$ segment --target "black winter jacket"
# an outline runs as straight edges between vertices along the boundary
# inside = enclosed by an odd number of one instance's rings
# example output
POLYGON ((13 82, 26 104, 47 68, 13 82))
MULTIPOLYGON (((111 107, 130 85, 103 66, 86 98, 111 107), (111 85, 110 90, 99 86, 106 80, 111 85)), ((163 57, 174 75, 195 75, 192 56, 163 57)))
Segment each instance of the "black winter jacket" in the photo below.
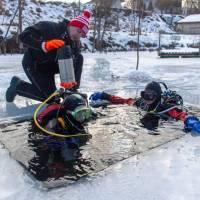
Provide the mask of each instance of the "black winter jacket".
POLYGON ((66 45, 70 45, 73 53, 74 58, 74 60, 79 53, 80 55, 80 49, 81 45, 80 42, 77 42, 73 41, 69 38, 69 34, 67 28, 69 21, 65 20, 64 21, 59 23, 44 21, 38 23, 25 29, 20 35, 20 39, 23 43, 25 48, 25 52, 24 57, 22 63, 24 67, 32 68, 36 71, 41 72, 48 72, 57 73, 59 72, 57 56, 57 50, 53 50, 47 53, 45 53, 42 49, 42 42, 43 42, 54 39, 60 39, 65 40, 66 44, 66 45))

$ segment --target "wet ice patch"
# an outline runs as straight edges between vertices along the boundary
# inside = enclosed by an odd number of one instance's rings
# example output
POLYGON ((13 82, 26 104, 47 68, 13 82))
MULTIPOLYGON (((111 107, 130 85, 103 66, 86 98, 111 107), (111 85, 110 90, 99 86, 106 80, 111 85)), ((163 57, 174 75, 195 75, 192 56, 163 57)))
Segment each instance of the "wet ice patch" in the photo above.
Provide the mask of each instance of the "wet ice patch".
POLYGON ((124 80, 126 79, 131 81, 140 82, 145 82, 152 81, 153 79, 153 77, 149 74, 143 71, 138 71, 134 70, 136 71, 132 71, 127 74, 123 76, 121 76, 117 74, 112 73, 111 76, 112 80, 124 80))
POLYGON ((110 62, 107 60, 103 58, 95 58, 96 62, 93 66, 90 71, 90 75, 93 79, 98 80, 107 80, 109 79, 110 81, 110 75, 111 77, 112 71, 110 69, 110 62))
POLYGON ((98 68, 108 68, 110 66, 110 62, 106 59, 102 58, 96 58, 96 61, 95 66, 98 68))
POLYGON ((182 132, 181 125, 177 122, 172 125, 168 123, 158 128, 159 134, 152 135, 153 131, 144 128, 140 121, 141 116, 138 112, 137 108, 128 106, 111 105, 107 109, 101 108, 95 109, 99 116, 95 121, 92 121, 87 124, 87 131, 93 136, 89 140, 82 138, 78 145, 68 146, 67 140, 65 143, 59 143, 63 146, 57 146, 59 140, 57 140, 45 137, 39 132, 31 121, 24 121, 16 123, 6 123, 0 124, 0 142, 8 148, 11 156, 24 166, 32 175, 38 181, 46 188, 53 188, 71 184, 86 176, 90 177, 90 174, 97 173, 110 166, 130 157, 161 145, 172 140, 182 137, 185 133, 182 132))
POLYGON ((150 76, 151 75, 143 71, 133 71, 128 74, 128 79, 132 81, 136 81, 143 82, 151 81, 154 79, 150 76))

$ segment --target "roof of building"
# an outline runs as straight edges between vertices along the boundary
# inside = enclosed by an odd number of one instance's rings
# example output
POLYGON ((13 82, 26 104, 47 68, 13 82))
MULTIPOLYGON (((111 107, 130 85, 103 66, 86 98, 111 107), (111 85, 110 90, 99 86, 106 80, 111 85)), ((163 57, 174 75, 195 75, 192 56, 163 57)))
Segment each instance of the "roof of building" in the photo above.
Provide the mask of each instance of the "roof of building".
POLYGON ((200 22, 200 14, 193 14, 195 15, 190 15, 186 17, 183 19, 182 19, 176 23, 193 23, 200 22))

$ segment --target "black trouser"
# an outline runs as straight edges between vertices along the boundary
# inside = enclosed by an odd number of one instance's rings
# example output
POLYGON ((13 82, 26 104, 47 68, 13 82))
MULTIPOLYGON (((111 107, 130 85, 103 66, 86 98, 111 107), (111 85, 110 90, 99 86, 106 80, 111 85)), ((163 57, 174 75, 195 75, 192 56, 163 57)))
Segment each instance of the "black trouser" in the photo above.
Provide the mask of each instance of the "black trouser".
MULTIPOLYGON (((25 72, 31 83, 25 82, 26 81, 21 81, 19 85, 17 87, 17 94, 28 98, 40 101, 43 101, 54 92, 55 92, 56 88, 55 81, 54 77, 55 73, 49 72, 41 72, 35 71, 32 67, 24 66, 23 67, 25 72)), ((74 65, 75 79, 77 83, 76 89, 79 88, 81 78, 83 63, 83 57, 80 53, 74 60, 74 65)))
POLYGON ((83 58, 82 54, 79 54, 74 60, 74 65, 75 79, 77 83, 77 84, 75 88, 76 89, 78 89, 80 85, 81 78, 83 65, 83 58))

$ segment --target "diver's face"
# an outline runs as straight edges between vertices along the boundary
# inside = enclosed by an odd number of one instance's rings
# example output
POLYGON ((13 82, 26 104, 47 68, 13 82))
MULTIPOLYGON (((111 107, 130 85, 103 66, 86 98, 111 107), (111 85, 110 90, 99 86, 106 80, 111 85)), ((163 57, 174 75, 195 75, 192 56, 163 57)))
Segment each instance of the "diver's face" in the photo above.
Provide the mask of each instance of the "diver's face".
POLYGON ((69 33, 71 40, 75 41, 79 41, 81 37, 85 37, 85 35, 81 29, 77 27, 73 26, 69 26, 69 33))
POLYGON ((157 97, 157 95, 154 91, 150 90, 146 90, 141 92, 141 96, 144 100, 144 101, 147 105, 151 105, 152 104, 156 101, 157 97))

